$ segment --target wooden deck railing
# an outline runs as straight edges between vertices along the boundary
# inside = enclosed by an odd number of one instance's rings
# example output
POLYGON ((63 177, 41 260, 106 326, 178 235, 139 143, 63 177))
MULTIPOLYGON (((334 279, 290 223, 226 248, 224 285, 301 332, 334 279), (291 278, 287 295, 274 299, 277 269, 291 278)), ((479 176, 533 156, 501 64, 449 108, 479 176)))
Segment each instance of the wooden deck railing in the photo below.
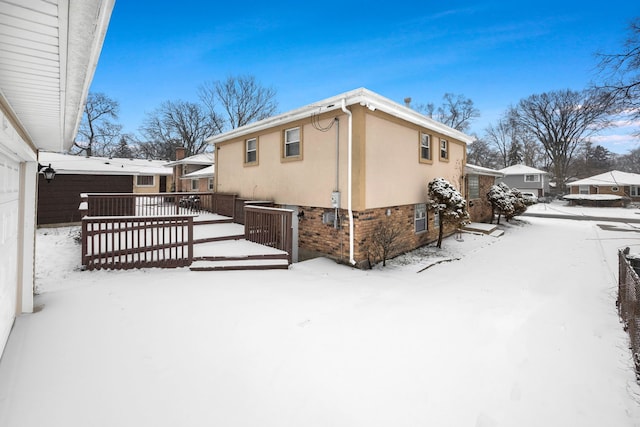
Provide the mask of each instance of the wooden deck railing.
POLYGON ((124 269, 148 267, 179 267, 191 265, 193 258, 193 216, 183 216, 178 215, 141 218, 132 216, 106 217, 83 217, 82 222, 82 263, 83 267, 90 270, 97 269, 124 269))
POLYGON ((292 247, 293 241, 292 234, 292 219, 293 211, 285 209, 271 208, 247 205, 244 209, 245 213, 245 239, 249 241, 265 245, 284 251, 288 252, 288 263, 292 264, 292 247))
POLYGON ((159 193, 147 194, 97 193, 82 194, 82 201, 86 203, 83 216, 138 216, 142 217, 176 215, 186 215, 205 211, 216 212, 214 193, 198 192, 192 193, 159 193))

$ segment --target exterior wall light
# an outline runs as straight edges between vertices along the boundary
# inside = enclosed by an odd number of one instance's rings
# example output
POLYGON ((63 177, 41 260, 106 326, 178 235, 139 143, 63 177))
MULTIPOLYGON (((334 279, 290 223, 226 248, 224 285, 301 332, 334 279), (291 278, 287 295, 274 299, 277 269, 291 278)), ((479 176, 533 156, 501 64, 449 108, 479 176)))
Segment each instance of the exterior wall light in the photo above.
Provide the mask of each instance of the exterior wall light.
POLYGON ((46 168, 42 164, 38 164, 38 172, 44 173, 43 174, 48 184, 49 183, 54 179, 54 178, 56 174, 56 171, 52 168, 50 163, 46 168))

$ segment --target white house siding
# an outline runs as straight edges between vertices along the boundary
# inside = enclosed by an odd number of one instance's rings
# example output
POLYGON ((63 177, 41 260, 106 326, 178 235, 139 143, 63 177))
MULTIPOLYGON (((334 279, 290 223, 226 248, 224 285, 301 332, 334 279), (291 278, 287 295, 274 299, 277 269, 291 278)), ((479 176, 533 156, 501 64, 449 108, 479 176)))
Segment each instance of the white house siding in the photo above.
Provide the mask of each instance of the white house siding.
POLYGON ((2 354, 7 338, 11 329, 16 312, 18 285, 18 238, 20 205, 19 200, 19 188, 20 166, 18 162, 10 158, 0 151, 0 252, 3 258, 0 268, 0 354, 2 354))

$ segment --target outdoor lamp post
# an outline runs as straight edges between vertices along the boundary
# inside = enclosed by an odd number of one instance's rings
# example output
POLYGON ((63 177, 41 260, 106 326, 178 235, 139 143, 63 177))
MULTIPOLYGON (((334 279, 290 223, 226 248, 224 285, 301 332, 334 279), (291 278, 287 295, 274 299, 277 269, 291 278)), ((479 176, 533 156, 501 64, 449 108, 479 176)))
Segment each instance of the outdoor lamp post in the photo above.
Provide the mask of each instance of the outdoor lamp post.
POLYGON ((42 172, 47 182, 50 183, 53 178, 55 177, 56 171, 52 168, 50 163, 47 167, 43 167, 45 166, 39 164, 38 167, 38 172, 42 172))

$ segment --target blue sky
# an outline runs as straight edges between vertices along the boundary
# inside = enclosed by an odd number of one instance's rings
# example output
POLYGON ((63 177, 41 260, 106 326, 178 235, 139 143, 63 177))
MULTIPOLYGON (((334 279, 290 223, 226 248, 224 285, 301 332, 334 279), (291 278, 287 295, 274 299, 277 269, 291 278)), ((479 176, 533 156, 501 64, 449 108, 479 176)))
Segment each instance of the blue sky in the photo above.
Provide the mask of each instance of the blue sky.
MULTIPOLYGON (((444 92, 462 94, 473 100, 482 115, 474 123, 470 132, 482 136, 487 125, 494 123, 509 106, 532 94, 567 88, 581 90, 596 78, 597 52, 613 53, 621 50, 631 18, 640 15, 640 2, 628 0, 592 1, 518 1, 510 2, 433 1, 301 2, 226 2, 183 0, 179 2, 117 0, 91 89, 105 93, 121 103, 120 121, 127 132, 135 133, 147 114, 167 100, 197 101, 197 88, 205 82, 223 79, 230 75, 253 75, 261 84, 277 89, 280 113, 359 87, 365 87, 400 103, 409 95, 415 103, 440 102, 444 92)), ((611 129, 598 143, 615 152, 623 153, 640 145, 640 141, 629 136, 631 128, 611 129)))

